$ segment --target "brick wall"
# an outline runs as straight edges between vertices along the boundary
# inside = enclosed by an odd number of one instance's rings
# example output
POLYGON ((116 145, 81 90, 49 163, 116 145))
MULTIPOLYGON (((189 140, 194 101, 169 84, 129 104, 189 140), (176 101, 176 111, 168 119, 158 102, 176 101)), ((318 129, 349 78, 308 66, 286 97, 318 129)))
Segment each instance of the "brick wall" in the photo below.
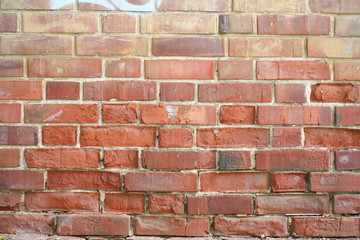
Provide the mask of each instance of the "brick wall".
POLYGON ((105 239, 109 238, 138 240, 170 238, 174 240, 189 238, 212 239, 282 237, 282 239, 324 237, 345 238, 360 237, 360 84, 360 0, 177 0, 99 0, 0 0, 0 186, 0 235, 15 239, 105 239))

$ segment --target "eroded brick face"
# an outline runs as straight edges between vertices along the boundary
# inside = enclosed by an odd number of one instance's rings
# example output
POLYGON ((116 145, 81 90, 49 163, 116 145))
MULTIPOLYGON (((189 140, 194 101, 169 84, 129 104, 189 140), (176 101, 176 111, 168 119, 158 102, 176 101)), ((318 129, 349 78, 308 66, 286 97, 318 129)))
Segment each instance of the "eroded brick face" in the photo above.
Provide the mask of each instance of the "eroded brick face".
POLYGON ((359 0, 0 0, 0 237, 18 240, 34 239, 39 240, 182 240, 341 239, 360 239, 360 5, 359 0))

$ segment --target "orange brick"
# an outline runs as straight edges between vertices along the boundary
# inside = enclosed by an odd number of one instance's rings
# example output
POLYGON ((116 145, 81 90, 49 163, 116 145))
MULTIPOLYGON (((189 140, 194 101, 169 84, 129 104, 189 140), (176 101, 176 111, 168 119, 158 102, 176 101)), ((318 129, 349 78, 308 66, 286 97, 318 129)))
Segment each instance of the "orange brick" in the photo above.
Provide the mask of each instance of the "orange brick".
POLYGON ((43 145, 48 146, 54 146, 61 145, 72 146, 76 145, 76 141, 77 129, 75 126, 43 126, 42 129, 42 141, 43 145))
POLYGON ((223 124, 254 124, 255 122, 255 107, 253 106, 230 105, 223 105, 222 107, 221 105, 220 122, 223 124))
POLYGON ((102 112, 103 118, 103 122, 108 123, 134 123, 138 121, 137 112, 137 104, 105 104, 104 103, 102 112))
POLYGON ((105 199, 105 203, 104 208, 105 206, 105 212, 131 213, 144 213, 145 211, 145 196, 144 194, 140 194, 134 193, 136 194, 122 193, 123 194, 115 193, 107 193, 105 199))
POLYGON ((109 14, 104 16, 103 17, 103 32, 110 33, 134 33, 136 32, 137 18, 136 16, 125 14, 109 14))
POLYGON ((310 100, 313 102, 328 102, 351 103, 355 103, 360 102, 360 85, 356 84, 344 83, 318 83, 320 84, 315 84, 311 86, 311 93, 310 100))
POLYGON ((104 164, 105 168, 119 169, 130 168, 138 168, 138 152, 135 150, 105 150, 104 159, 104 164))
POLYGON ((307 174, 305 173, 294 173, 288 172, 290 173, 282 172, 272 173, 272 187, 274 192, 291 192, 306 191, 307 189, 307 174))
POLYGON ((183 195, 177 194, 153 194, 149 196, 149 212, 152 213, 159 214, 164 213, 168 213, 183 214, 184 212, 184 199, 183 195))
POLYGON ((175 147, 192 147, 194 144, 194 137, 193 132, 191 129, 183 128, 160 128, 159 133, 159 143, 160 147, 168 148, 175 147))

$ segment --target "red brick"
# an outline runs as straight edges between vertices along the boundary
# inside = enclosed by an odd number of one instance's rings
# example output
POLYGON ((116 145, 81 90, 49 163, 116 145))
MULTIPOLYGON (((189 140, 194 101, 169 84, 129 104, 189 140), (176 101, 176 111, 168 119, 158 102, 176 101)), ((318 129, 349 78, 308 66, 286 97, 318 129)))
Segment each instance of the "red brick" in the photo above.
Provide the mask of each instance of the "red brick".
POLYGON ((45 188, 44 173, 44 172, 37 171, 21 170, 1 170, 0 173, 0 189, 3 190, 40 190, 45 188))
POLYGON ((98 106, 94 104, 26 104, 24 110, 24 121, 28 123, 94 123, 98 122, 98 106))
POLYGON ((358 62, 351 62, 347 61, 343 62, 338 62, 338 61, 334 63, 334 76, 335 80, 339 80, 340 81, 344 80, 353 81, 360 81, 360 63, 358 62))
POLYGON ((277 172, 279 173, 273 173, 272 178, 272 187, 274 192, 289 192, 302 191, 306 191, 307 189, 307 174, 305 173, 290 173, 292 172, 287 173, 281 172, 277 172))
POLYGON ((330 22, 330 16, 308 15, 298 15, 294 16, 286 15, 259 15, 258 18, 258 34, 288 35, 326 35, 330 34, 331 27, 330 22))
POLYGON ((23 59, 15 58, 0 58, 0 77, 22 77, 24 73, 23 72, 24 67, 23 64, 23 59))
POLYGON ((305 146, 310 147, 326 147, 333 150, 341 149, 346 148, 360 148, 360 144, 359 140, 360 134, 360 130, 356 129, 334 128, 304 128, 305 136, 305 146))
POLYGON ((310 0, 310 7, 313 12, 335 13, 360 13, 360 5, 358 1, 356 0, 339 0, 335 1, 329 0, 310 0))
POLYGON ((326 63, 322 61, 257 61, 257 78, 260 80, 327 80, 331 78, 330 69, 326 63))
POLYGON ((250 106, 230 105, 223 105, 222 107, 221 105, 220 122, 223 124, 254 124, 255 122, 255 108, 254 106, 250 106))
POLYGON ((3 100, 41 100, 42 98, 42 90, 43 86, 41 81, 1 81, 0 84, 0 99, 3 100))
POLYGON ((214 223, 215 235, 236 235, 266 237, 264 236, 283 237, 288 236, 287 223, 287 218, 281 216, 263 217, 214 217, 214 223))
POLYGON ((151 33, 155 34, 159 33, 186 34, 213 34, 217 33, 216 22, 216 15, 210 14, 165 14, 164 13, 160 14, 146 15, 141 17, 141 33, 151 33))
POLYGON ((2 0, 2 9, 24 10, 60 10, 58 9, 65 10, 71 10, 75 9, 75 1, 77 0, 72 0, 65 2, 61 4, 50 4, 54 2, 52 2, 48 0, 39 1, 35 0, 2 0))
POLYGON ((356 102, 360 102, 360 85, 358 85, 347 83, 319 83, 311 86, 311 94, 310 98, 312 102, 338 102, 343 103, 352 102, 350 103, 356 102))
POLYGON ((225 47, 224 40, 219 38, 214 38, 192 37, 162 37, 160 38, 153 38, 152 43, 152 51, 153 55, 158 56, 211 56, 225 56, 225 47))
POLYGON ((339 38, 331 37, 325 38, 310 37, 308 40, 308 57, 315 58, 360 58, 360 49, 356 48, 360 43, 360 39, 356 38, 339 38))
POLYGON ((137 104, 104 104, 103 107, 102 112, 103 122, 108 123, 135 123, 138 121, 137 112, 137 104))
POLYGON ((322 125, 331 125, 332 112, 330 107, 314 106, 298 106, 291 105, 287 106, 258 106, 258 123, 261 125, 322 125))
POLYGON ((121 147, 148 147, 155 146, 155 140, 156 136, 155 127, 129 126, 115 126, 85 126, 81 127, 81 133, 80 140, 81 146, 95 146, 112 147, 116 146, 121 147))
POLYGON ((121 169, 126 168, 138 168, 138 152, 135 150, 105 150, 104 160, 104 164, 105 168, 112 168, 117 169, 117 168, 121 169))
POLYGON ((16 167, 20 166, 20 150, 18 149, 0 149, 0 167, 16 167))
POLYGON ((95 171, 48 171, 48 175, 47 184, 48 189, 63 190, 71 189, 94 190, 121 190, 121 181, 120 174, 115 172, 95 171))
POLYGON ((229 2, 226 0, 203 0, 183 1, 179 2, 177 1, 167 0, 163 0, 158 8, 158 10, 163 11, 209 11, 207 12, 216 11, 228 11, 229 9, 229 2))
POLYGON ((193 83, 181 82, 167 82, 165 83, 161 83, 160 95, 161 101, 193 101, 195 97, 195 84, 193 83))
POLYGON ((278 103, 305 103, 307 102, 306 95, 306 86, 303 84, 276 84, 275 87, 275 101, 278 103))
POLYGON ((269 129, 251 128, 211 128, 207 129, 197 129, 197 146, 202 147, 224 147, 228 148, 241 147, 264 147, 269 145, 269 129))
POLYGON ((222 195, 206 196, 200 196, 188 197, 188 214, 195 215, 203 215, 226 214, 252 214, 253 212, 252 195, 238 195, 220 194, 222 195))
POLYGON ((80 92, 80 83, 78 82, 47 82, 46 85, 46 99, 51 100, 79 100, 80 92))
POLYGON ((3 211, 20 211, 21 207, 21 197, 19 193, 0 193, 0 210, 3 211))
POLYGON ((356 192, 360 191, 360 185, 358 184, 353 184, 356 183, 360 180, 360 174, 356 173, 338 173, 332 172, 334 173, 312 173, 311 176, 311 191, 318 192, 356 192))
POLYGON ((360 237, 359 226, 360 218, 350 217, 294 217, 292 223, 292 231, 295 237, 360 237))
POLYGON ((187 191, 185 192, 197 191, 197 185, 198 183, 197 178, 197 174, 193 173, 164 172, 131 172, 125 175, 125 186, 126 190, 131 191, 149 191, 168 192, 175 191, 180 192, 187 191))
POLYGON ((184 105, 175 105, 155 104, 140 105, 141 118, 141 122, 147 124, 165 124, 188 125, 216 125, 216 106, 184 105))
POLYGON ((305 12, 307 8, 307 4, 305 0, 256 0, 252 1, 244 0, 234 0, 233 5, 234 11, 247 12, 262 12, 260 13, 269 12, 285 12, 294 13, 305 12))
POLYGON ((5 104, 0 104, 0 110, 1 108, 0 117, 0 122, 3 123, 16 123, 21 121, 21 104, 7 104, 3 103, 5 104))
POLYGON ((47 214, 0 214, 0 233, 16 234, 33 233, 40 234, 53 235, 54 233, 55 219, 53 215, 47 214))
POLYGON ((360 151, 345 150, 343 151, 339 151, 335 152, 336 159, 335 164, 336 162, 336 169, 339 170, 356 170, 360 169, 360 160, 359 162, 360 156, 360 151))
POLYGON ((77 54, 81 56, 92 56, 96 55, 103 56, 129 56, 127 55, 136 56, 148 56, 149 48, 149 39, 144 37, 122 36, 107 36, 79 36, 76 40, 77 54))
POLYGON ((149 196, 149 213, 162 214, 167 214, 165 213, 174 214, 183 214, 184 212, 184 198, 182 195, 178 194, 153 194, 149 196))
POLYGON ((300 39, 285 39, 265 37, 257 38, 251 37, 247 38, 241 37, 243 38, 230 38, 229 56, 248 57, 304 57, 304 40, 300 39))
POLYGON ((50 148, 43 149, 39 148, 37 149, 26 149, 24 153, 25 158, 28 167, 33 168, 98 168, 100 165, 100 150, 96 149, 64 148, 50 148))
POLYGON ((0 126, 0 145, 20 145, 24 146, 37 145, 38 143, 38 129, 37 127, 29 126, 0 126))
POLYGON ((134 81, 107 81, 85 82, 84 85, 83 92, 84 96, 84 100, 97 100, 102 101, 107 100, 130 101, 147 101, 156 99, 156 86, 155 82, 145 81, 134 81))
POLYGON ((287 149, 283 150, 269 150, 257 151, 256 164, 256 168, 260 170, 303 170, 310 171, 308 170, 319 171, 325 171, 329 170, 330 164, 330 155, 328 151, 322 150, 316 150, 294 149, 287 149))
POLYGON ((143 194, 129 194, 107 193, 105 199, 105 212, 109 212, 130 213, 144 213, 145 211, 145 195, 143 194))
POLYGON ((141 60, 136 58, 124 58, 122 59, 108 60, 106 64, 106 76, 108 77, 129 78, 139 78, 141 75, 141 60))
POLYGON ((68 36, 50 36, 38 35, 40 36, 32 35, 2 35, 0 37, 1 45, 0 50, 0 54, 7 55, 72 55, 73 42, 72 37, 68 36))
POLYGON ((137 17, 133 15, 125 14, 109 14, 102 17, 102 31, 106 33, 135 33, 136 31, 137 21, 137 17))
POLYGON ((97 32, 98 27, 97 22, 97 16, 93 14, 69 13, 23 13, 23 32, 40 33, 93 33, 97 32))
POLYGON ((221 14, 223 15, 219 15, 219 33, 221 34, 238 33, 242 34, 247 33, 254 33, 253 20, 253 15, 243 14, 221 14))
POLYGON ((43 126, 42 129, 42 141, 43 145, 48 146, 54 146, 61 145, 72 146, 76 145, 77 132, 77 128, 74 126, 43 126))
POLYGON ((265 83, 211 83, 209 84, 199 84, 199 101, 202 102, 271 102, 272 96, 272 89, 271 84, 265 83))
POLYGON ((330 205, 330 199, 328 195, 300 194, 275 194, 277 195, 272 194, 272 195, 256 195, 255 208, 257 214, 324 214, 329 213, 330 205))
POLYGON ((302 133, 301 132, 301 128, 296 128, 290 127, 282 128, 278 127, 273 129, 273 131, 272 146, 277 147, 284 147, 297 146, 301 146, 302 141, 301 137, 302 133))
POLYGON ((148 150, 144 150, 142 156, 142 163, 143 167, 147 169, 176 170, 180 170, 184 169, 188 170, 199 169, 216 169, 216 158, 215 151, 164 151, 148 150))
POLYGON ((334 213, 341 214, 359 214, 360 212, 360 195, 358 194, 342 194, 340 195, 335 195, 334 198, 334 213))
POLYGON ((161 236, 165 235, 178 236, 207 236, 210 232, 209 219, 205 218, 194 218, 178 217, 156 216, 140 216, 135 218, 135 235, 144 235, 161 236))
POLYGON ((269 187, 269 181, 267 173, 259 172, 213 172, 209 173, 200 173, 201 185, 201 190, 205 192, 264 192, 268 191, 269 187))
POLYGON ((214 79, 215 66, 215 62, 212 60, 167 60, 161 59, 159 60, 145 60, 145 66, 146 78, 153 79, 205 79, 214 79))
POLYGON ((27 192, 25 195, 25 203, 27 210, 35 212, 50 211, 60 212, 64 211, 69 212, 99 212, 99 193, 60 192, 27 192))
POLYGON ((40 77, 63 78, 90 78, 101 77, 101 72, 102 67, 100 59, 76 58, 35 58, 33 59, 29 59, 29 66, 28 70, 29 77, 40 77))
POLYGON ((100 214, 95 215, 93 214, 74 214, 72 215, 59 215, 57 218, 57 226, 56 233, 59 235, 106 235, 122 235, 126 236, 129 235, 130 229, 130 217, 125 215, 105 214, 100 214))
POLYGON ((163 148, 180 147, 192 147, 194 144, 194 135, 192 130, 191 129, 183 128, 160 128, 159 133, 159 146, 163 148))
POLYGON ((18 28, 17 14, 15 13, 9 13, 4 12, 0 13, 0 22, 4 23, 0 26, 0 32, 17 32, 18 28))
POLYGON ((340 36, 360 36, 360 29, 359 31, 360 25, 360 17, 356 16, 346 17, 341 16, 337 16, 336 18, 335 25, 335 35, 340 36))
POLYGON ((350 126, 356 125, 360 125, 360 107, 358 106, 339 106, 337 107, 336 108, 336 125, 352 125, 350 126))
POLYGON ((242 79, 249 79, 249 80, 253 79, 253 61, 251 60, 220 60, 218 63, 218 76, 219 80, 223 80, 242 79))
POLYGON ((247 169, 251 169, 252 167, 251 158, 252 160, 251 152, 249 151, 219 151, 219 160, 218 164, 219 170, 232 170, 247 169))

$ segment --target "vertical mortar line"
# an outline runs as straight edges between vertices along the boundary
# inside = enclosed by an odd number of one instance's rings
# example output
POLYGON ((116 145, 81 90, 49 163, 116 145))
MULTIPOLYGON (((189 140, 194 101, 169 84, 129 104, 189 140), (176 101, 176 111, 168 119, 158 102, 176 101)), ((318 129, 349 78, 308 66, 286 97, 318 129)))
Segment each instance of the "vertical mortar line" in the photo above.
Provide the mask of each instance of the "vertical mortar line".
POLYGON ((24 21, 23 16, 23 12, 17 12, 18 27, 18 31, 16 32, 21 33, 23 32, 23 26, 24 22, 22 21, 24 21))
POLYGON ((97 17, 98 27, 97 29, 98 33, 103 33, 103 28, 104 18, 104 14, 102 13, 98 14, 96 14, 97 17))
POLYGON ((331 27, 330 32, 330 36, 335 36, 336 32, 336 22, 337 20, 335 16, 328 16, 330 17, 330 21, 331 25, 330 25, 331 27))
POLYGON ((100 206, 99 204, 100 210, 99 208, 100 213, 104 213, 105 207, 105 195, 106 195, 104 190, 99 190, 100 206))

